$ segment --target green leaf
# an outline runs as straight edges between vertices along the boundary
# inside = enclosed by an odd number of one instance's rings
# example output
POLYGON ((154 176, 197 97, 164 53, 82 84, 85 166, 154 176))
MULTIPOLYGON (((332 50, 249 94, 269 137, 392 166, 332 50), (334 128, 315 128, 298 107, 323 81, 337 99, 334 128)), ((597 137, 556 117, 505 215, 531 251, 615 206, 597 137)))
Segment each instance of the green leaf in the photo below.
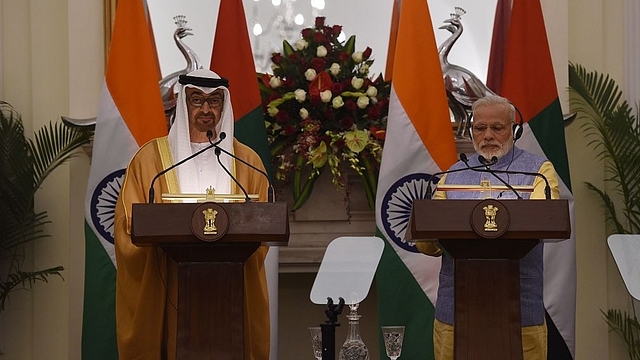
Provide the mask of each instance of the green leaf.
POLYGON ((354 53, 355 49, 355 45, 356 37, 357 36, 353 35, 349 37, 344 46, 345 50, 346 53, 350 55, 354 53))
POLYGON ((295 51, 294 49, 287 40, 283 40, 283 54, 285 57, 289 57, 295 51))

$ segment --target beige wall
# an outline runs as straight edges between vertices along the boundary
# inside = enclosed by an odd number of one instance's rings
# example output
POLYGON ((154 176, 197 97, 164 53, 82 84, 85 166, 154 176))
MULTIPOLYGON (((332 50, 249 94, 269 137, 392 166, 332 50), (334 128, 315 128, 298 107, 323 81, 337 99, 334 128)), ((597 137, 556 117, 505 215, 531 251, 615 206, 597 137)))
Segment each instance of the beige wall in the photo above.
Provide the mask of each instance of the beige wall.
MULTIPOLYGON (((80 118, 95 116, 103 74, 102 25, 102 0, 0 0, 0 33, 2 77, 0 93, 22 113, 28 134, 50 120, 57 120, 62 114, 80 118)), ((6 312, 0 316, 0 349, 6 353, 4 359, 79 359, 84 259, 83 208, 89 161, 85 155, 80 156, 54 174, 44 185, 37 198, 37 208, 48 210, 53 223, 49 228, 54 238, 39 242, 33 252, 32 262, 38 267, 57 265, 65 266, 65 282, 55 279, 47 285, 38 284, 33 292, 20 292, 13 296, 6 312)), ((577 359, 618 359, 624 357, 619 340, 607 334, 607 328, 600 314, 600 309, 628 306, 628 298, 606 248, 604 219, 600 205, 594 195, 588 192, 583 182, 590 181, 599 186, 603 184, 603 165, 593 160, 595 154, 587 147, 578 123, 567 126, 567 140, 576 208, 578 276, 577 333, 577 359)), ((611 74, 621 85, 623 80, 622 32, 623 0, 544 0, 543 4, 558 78, 558 88, 562 99, 566 99, 566 59, 592 69, 611 74)), ((282 359, 310 357, 307 334, 300 329, 322 320, 323 313, 307 301, 313 275, 307 274, 281 276, 280 326, 280 353, 282 359)), ((363 308, 363 321, 370 322, 364 332, 369 333, 374 327, 375 310, 363 308)), ((368 345, 376 348, 377 339, 364 335, 368 345)), ((346 335, 339 333, 336 343, 340 343, 346 335)), ((567 101, 563 100, 563 108, 567 111, 567 101)))

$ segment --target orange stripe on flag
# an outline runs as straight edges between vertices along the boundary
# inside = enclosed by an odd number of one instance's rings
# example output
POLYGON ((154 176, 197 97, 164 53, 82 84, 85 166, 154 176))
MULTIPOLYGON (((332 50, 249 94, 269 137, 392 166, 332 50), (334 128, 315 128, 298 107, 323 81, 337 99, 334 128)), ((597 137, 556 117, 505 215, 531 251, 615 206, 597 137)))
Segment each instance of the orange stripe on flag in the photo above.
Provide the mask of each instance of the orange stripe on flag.
POLYGON ((552 61, 547 39, 542 10, 539 1, 518 0, 514 1, 511 18, 511 24, 506 47, 505 66, 502 82, 502 94, 508 94, 510 100, 518 107, 526 121, 534 117, 557 99, 557 88, 553 68, 548 66, 552 61))
POLYGON ((400 5, 401 7, 401 0, 394 0, 391 20, 390 35, 388 49, 387 62, 385 72, 385 80, 390 81, 392 80, 396 45, 398 28, 400 5))
POLYGON ((106 82, 111 96, 127 126, 139 146, 156 137, 166 135, 167 129, 159 87, 159 69, 157 58, 147 22, 146 12, 142 0, 120 0, 118 4, 107 65, 106 82))
POLYGON ((393 72, 393 86, 404 109, 431 156, 441 169, 446 169, 456 161, 456 152, 442 72, 438 56, 437 49, 427 2, 419 0, 405 0, 401 4, 393 72))
POLYGON ((227 0, 221 1, 215 35, 210 69, 229 80, 229 89, 233 103, 234 115, 236 121, 260 106, 261 102, 255 68, 242 0, 227 0))

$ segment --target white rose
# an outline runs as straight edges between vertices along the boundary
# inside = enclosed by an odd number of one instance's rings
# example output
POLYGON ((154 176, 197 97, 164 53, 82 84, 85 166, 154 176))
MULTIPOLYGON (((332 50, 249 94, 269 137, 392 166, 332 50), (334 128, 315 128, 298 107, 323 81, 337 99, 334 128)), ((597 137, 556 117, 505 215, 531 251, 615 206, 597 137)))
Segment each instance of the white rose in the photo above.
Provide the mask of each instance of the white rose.
POLYGON ((363 60, 363 54, 361 51, 357 51, 352 54, 352 59, 353 59, 355 63, 361 63, 363 60))
POLYGON ((274 117, 279 111, 280 110, 276 107, 268 107, 268 112, 269 116, 274 117))
POLYGON ((367 96, 372 97, 376 97, 378 92, 376 87, 372 86, 369 86, 367 89, 366 94, 367 96))
POLYGON ((357 106, 361 109, 362 109, 366 108, 369 104, 369 98, 365 96, 360 96, 357 101, 357 106))
POLYGON ((298 89, 294 91, 295 99, 299 102, 304 102, 306 98, 306 91, 302 89, 298 89))
POLYGON ((356 90, 360 89, 363 85, 364 83, 364 79, 353 76, 351 80, 351 84, 356 90))
POLYGON ((316 71, 314 69, 310 68, 306 70, 304 74, 307 81, 312 81, 317 75, 316 71))
POLYGON ((308 47, 308 43, 306 40, 302 39, 299 39, 295 44, 296 49, 301 51, 302 50, 306 49, 308 47))
POLYGON ((300 118, 304 120, 308 118, 309 114, 308 110, 305 108, 301 108, 299 111, 300 118))
POLYGON ((317 47, 317 54, 316 52, 317 57, 325 57, 327 54, 327 48, 322 45, 321 45, 317 47))
POLYGON ((282 80, 281 82, 280 78, 273 76, 275 77, 271 77, 269 81, 269 85, 274 89, 280 87, 282 84, 282 80))
POLYGON ((323 103, 328 103, 330 100, 331 102, 332 94, 331 90, 325 90, 320 93, 320 97, 323 103))
POLYGON ((344 104, 343 100, 341 96, 337 96, 332 100, 332 104, 333 108, 338 109, 344 105, 344 104))
POLYGON ((329 70, 330 72, 333 76, 336 76, 340 73, 341 67, 338 63, 333 63, 330 68, 329 70))

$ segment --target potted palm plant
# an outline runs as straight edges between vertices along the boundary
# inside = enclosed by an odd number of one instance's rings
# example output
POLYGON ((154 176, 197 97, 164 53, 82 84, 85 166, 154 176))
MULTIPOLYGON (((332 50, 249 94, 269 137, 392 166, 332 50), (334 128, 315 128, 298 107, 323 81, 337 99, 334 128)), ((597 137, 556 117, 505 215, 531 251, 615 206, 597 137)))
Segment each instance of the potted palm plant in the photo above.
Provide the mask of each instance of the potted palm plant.
POLYGON ((24 270, 25 246, 38 240, 50 237, 45 231, 44 225, 50 222, 45 211, 36 211, 34 205, 35 194, 50 173, 73 156, 77 148, 91 141, 92 131, 76 129, 57 123, 42 127, 34 136, 33 140, 25 138, 23 123, 19 114, 9 103, 0 100, 0 312, 4 310, 6 302, 11 292, 18 289, 30 289, 38 281, 47 282, 50 276, 62 276, 63 266, 57 266, 45 269, 24 270))
MULTIPOLYGON (((596 193, 602 201, 606 210, 606 219, 613 228, 613 233, 622 234, 640 234, 640 126, 638 122, 638 109, 634 110, 624 98, 622 92, 612 78, 594 71, 589 72, 584 67, 569 63, 569 90, 574 95, 571 100, 572 108, 584 119, 583 128, 598 156, 604 161, 606 173, 605 182, 609 191, 597 187, 587 182, 588 188, 596 193)), ((630 359, 640 359, 640 326, 632 301, 632 314, 616 309, 610 309, 603 313, 610 330, 622 337, 626 344, 630 359)))

